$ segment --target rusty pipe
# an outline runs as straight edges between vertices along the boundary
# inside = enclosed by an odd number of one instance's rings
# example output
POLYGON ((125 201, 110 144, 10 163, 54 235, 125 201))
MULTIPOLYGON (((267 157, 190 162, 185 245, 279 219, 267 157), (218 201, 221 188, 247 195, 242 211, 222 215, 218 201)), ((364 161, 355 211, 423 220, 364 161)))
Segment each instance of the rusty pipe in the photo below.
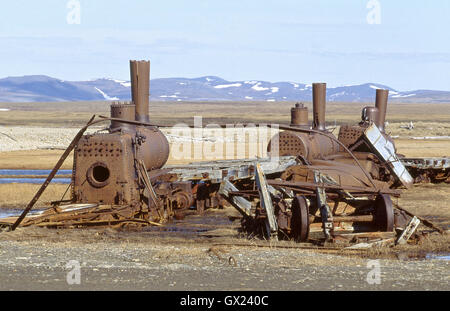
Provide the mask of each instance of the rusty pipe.
POLYGON ((312 128, 316 130, 324 131, 326 130, 325 121, 326 99, 326 83, 313 83, 313 124, 312 128))
POLYGON ((376 124, 378 128, 381 132, 385 132, 385 121, 386 115, 389 90, 385 89, 377 89, 376 92, 376 101, 375 106, 378 110, 378 117, 376 120, 376 124))
POLYGON ((135 120, 141 122, 149 122, 149 104, 150 70, 150 61, 139 61, 131 60, 130 63, 131 90, 132 96, 132 100, 136 107, 135 116, 135 120))
MULTIPOLYGON (((373 222, 374 220, 374 216, 372 215, 355 215, 353 216, 333 216, 333 222, 373 222)), ((321 223, 322 221, 321 217, 320 216, 310 215, 310 223, 321 223)))

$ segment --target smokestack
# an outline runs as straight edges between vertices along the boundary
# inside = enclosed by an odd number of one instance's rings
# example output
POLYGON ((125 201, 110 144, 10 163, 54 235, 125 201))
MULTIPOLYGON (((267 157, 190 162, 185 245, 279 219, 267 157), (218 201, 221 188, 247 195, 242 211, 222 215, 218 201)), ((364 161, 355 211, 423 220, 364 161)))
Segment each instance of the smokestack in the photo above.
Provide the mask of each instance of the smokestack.
POLYGON ((378 110, 378 117, 376 121, 376 124, 380 131, 383 132, 385 131, 385 122, 387 107, 387 105, 389 90, 381 89, 377 89, 376 92, 376 101, 375 106, 378 110))
POLYGON ((325 122, 326 97, 326 83, 313 83, 313 124, 312 128, 317 130, 326 131, 325 122))
POLYGON ((130 63, 131 89, 132 96, 132 100, 135 105, 136 109, 135 114, 135 120, 142 122, 149 122, 149 100, 150 66, 150 61, 135 61, 131 60, 130 63))

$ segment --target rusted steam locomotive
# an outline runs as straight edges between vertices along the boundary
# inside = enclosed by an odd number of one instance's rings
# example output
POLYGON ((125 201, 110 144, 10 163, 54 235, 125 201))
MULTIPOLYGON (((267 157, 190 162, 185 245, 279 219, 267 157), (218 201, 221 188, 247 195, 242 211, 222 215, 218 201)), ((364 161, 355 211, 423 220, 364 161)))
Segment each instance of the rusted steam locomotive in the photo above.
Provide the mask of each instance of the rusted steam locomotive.
POLYGON ((296 163, 279 172, 268 174, 266 179, 261 171, 260 175, 250 187, 233 188, 230 184, 220 191, 243 215, 250 227, 265 227, 266 237, 285 236, 301 241, 307 241, 312 228, 323 232, 328 240, 336 238, 339 232, 369 231, 376 232, 393 232, 394 226, 400 227, 404 226, 405 217, 395 217, 391 196, 398 196, 400 192, 394 189, 398 186, 410 186, 413 180, 397 157, 392 139, 384 132, 384 128, 388 90, 376 90, 376 107, 365 107, 362 112, 362 121, 357 125, 345 125, 341 127, 337 138, 325 128, 326 83, 314 83, 313 88, 313 125, 308 124, 308 109, 299 103, 291 109, 291 126, 279 126, 283 131, 273 137, 268 146, 268 154, 295 157, 296 163))
POLYGON ((287 237, 306 242, 314 230, 322 232, 327 240, 335 240, 341 232, 393 232, 395 220, 391 196, 399 196, 399 191, 392 188, 400 185, 408 186, 413 182, 396 155, 392 140, 384 131, 388 90, 376 90, 376 107, 367 107, 363 109, 361 122, 357 125, 342 125, 337 138, 325 127, 326 87, 324 83, 313 83, 313 125, 309 125, 307 108, 299 104, 291 109, 291 124, 278 126, 282 131, 272 138, 268 146, 268 154, 273 158, 236 161, 217 161, 209 163, 196 163, 179 167, 164 167, 169 155, 168 141, 157 126, 151 124, 149 118, 149 80, 150 64, 146 61, 130 61, 132 102, 116 102, 111 105, 111 117, 96 121, 90 120, 75 138, 24 213, 15 223, 14 228, 20 223, 73 148, 74 160, 72 183, 72 196, 69 202, 57 202, 51 212, 24 221, 24 224, 38 224, 49 227, 76 227, 90 225, 138 225, 161 224, 171 219, 176 211, 195 206, 200 210, 222 204, 225 200, 243 214, 243 226, 248 230, 263 232, 269 238, 287 237), (88 126, 105 121, 111 121, 107 132, 83 135, 88 126))

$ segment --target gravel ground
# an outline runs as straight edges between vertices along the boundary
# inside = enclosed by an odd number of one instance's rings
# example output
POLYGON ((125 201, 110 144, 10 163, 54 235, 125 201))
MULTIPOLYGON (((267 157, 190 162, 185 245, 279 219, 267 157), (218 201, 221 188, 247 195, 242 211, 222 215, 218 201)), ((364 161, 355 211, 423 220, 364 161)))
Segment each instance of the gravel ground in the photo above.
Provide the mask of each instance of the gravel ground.
MULTIPOLYGON (((65 149, 70 143, 81 128, 64 128, 46 127, 0 126, 0 152, 22 150, 27 150, 57 148, 65 149)), ((220 142, 227 142, 235 140, 235 133, 241 134, 236 141, 243 141, 242 131, 238 129, 217 130, 205 130, 201 134, 196 134, 191 130, 177 128, 162 129, 170 143, 183 142, 195 142, 199 141, 220 142)), ((102 127, 91 127, 86 133, 92 133, 102 129, 102 127)), ((276 133, 276 130, 268 130, 270 134, 276 133)), ((271 134, 265 138, 271 137, 271 134)))
POLYGON ((334 255, 318 254, 310 251, 281 249, 273 250, 232 247, 223 256, 233 256, 236 261, 236 266, 208 252, 209 247, 204 245, 165 245, 158 243, 132 243, 96 242, 85 245, 71 246, 60 243, 48 243, 41 241, 29 242, 1 242, 0 255, 0 290, 450 290, 449 261, 436 260, 401 261, 397 260, 379 260, 381 273, 379 285, 367 284, 367 275, 371 269, 367 267, 368 260, 342 257, 334 255), (66 278, 69 271, 65 265, 71 260, 77 260, 80 264, 81 284, 68 285, 66 278))
MULTIPOLYGON (((212 247, 216 243, 222 242, 221 238, 192 236, 184 237, 165 237, 143 232, 127 232, 80 230, 19 229, 15 232, 0 233, 0 290, 450 290, 450 269, 448 260, 427 259, 413 260, 378 259, 380 270, 380 284, 368 284, 367 277, 374 267, 368 267, 369 259, 325 254, 309 250, 228 246, 220 248, 212 247), (67 278, 70 269, 65 266, 71 259, 80 262, 81 284, 68 285, 67 278)), ((0 127, 0 151, 24 150, 46 148, 65 148, 79 129, 70 128, 0 127)), ((228 231, 227 242, 243 242, 235 238, 236 232, 231 229, 228 231)))
POLYGON ((313 250, 271 247, 241 246, 237 244, 254 242, 237 236, 238 221, 230 222, 220 211, 210 212, 206 222, 200 221, 204 216, 189 216, 180 222, 181 227, 175 225, 164 231, 151 230, 134 232, 122 232, 109 229, 54 230, 38 228, 20 228, 13 232, 0 232, 0 290, 236 290, 411 290, 450 290, 450 264, 448 260, 434 259, 409 260, 389 259, 376 259, 380 270, 380 284, 369 284, 367 280, 368 274, 376 272, 370 259, 359 256, 345 256, 318 252, 313 250), (67 277, 75 267, 65 267, 72 259, 80 264, 80 284, 68 284, 67 277), (193 227, 185 227, 187 222, 193 227))
POLYGON ((8 127, 0 126, 0 152, 8 151, 41 149, 54 148, 60 148, 65 149, 79 130, 76 128, 68 128, 22 127, 16 126, 8 127))

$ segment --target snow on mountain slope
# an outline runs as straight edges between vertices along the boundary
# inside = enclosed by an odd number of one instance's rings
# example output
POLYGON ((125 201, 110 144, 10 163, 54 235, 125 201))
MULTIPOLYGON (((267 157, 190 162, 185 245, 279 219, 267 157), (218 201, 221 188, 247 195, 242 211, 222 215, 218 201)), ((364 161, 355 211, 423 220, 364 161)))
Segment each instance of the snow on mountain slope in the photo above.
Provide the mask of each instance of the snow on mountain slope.
MULTIPOLYGON (((152 79, 150 85, 151 100, 204 101, 212 101, 216 100, 229 101, 251 100, 256 101, 312 101, 312 85, 295 82, 271 82, 255 80, 239 81, 227 81, 217 76, 206 76, 197 78, 174 78, 152 79)), ((105 78, 87 81, 65 81, 45 76, 25 76, 0 79, 0 102, 86 101, 95 100, 130 100, 130 81, 119 80, 110 78, 105 78)), ((394 101, 450 102, 450 92, 426 90, 421 90, 401 92, 387 86, 375 83, 366 83, 366 84, 335 87, 327 87, 327 101, 344 102, 374 102, 376 89, 385 88, 390 90, 390 99, 394 101)))

